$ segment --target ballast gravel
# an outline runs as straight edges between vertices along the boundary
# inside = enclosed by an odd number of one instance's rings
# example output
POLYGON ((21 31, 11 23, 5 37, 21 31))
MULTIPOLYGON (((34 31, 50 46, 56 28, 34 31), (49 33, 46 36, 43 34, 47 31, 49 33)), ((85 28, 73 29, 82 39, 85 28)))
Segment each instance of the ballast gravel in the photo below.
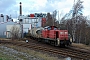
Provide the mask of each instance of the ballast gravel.
POLYGON ((20 57, 20 56, 26 59, 31 60, 44 60, 44 59, 37 57, 32 56, 26 53, 15 50, 11 48, 9 48, 5 46, 0 46, 0 52, 2 52, 4 54, 11 56, 16 59, 19 60, 25 60, 21 58, 20 57))

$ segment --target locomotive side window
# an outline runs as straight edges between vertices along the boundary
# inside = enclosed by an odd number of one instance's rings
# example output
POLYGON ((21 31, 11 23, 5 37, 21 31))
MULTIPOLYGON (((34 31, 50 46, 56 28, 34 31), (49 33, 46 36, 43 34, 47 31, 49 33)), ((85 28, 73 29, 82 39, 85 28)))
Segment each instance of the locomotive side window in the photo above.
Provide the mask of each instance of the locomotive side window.
POLYGON ((65 34, 68 34, 68 32, 65 32, 65 34))
POLYGON ((64 32, 60 32, 60 34, 64 34, 64 32))

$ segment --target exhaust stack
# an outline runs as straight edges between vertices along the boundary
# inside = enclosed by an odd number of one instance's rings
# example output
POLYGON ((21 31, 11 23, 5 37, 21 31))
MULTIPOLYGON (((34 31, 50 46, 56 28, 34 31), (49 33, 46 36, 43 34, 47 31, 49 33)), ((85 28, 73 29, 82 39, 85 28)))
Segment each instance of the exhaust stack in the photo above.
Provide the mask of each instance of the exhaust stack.
POLYGON ((22 3, 20 1, 20 16, 22 16, 22 3))

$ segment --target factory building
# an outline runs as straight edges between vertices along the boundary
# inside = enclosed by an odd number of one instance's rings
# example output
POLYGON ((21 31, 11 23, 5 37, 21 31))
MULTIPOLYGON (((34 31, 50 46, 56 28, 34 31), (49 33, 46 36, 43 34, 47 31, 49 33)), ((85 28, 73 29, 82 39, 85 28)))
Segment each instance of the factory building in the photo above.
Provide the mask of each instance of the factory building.
POLYGON ((11 18, 7 15, 5 15, 1 14, 0 17, 0 38, 7 38, 7 35, 6 34, 7 30, 6 26, 9 25, 14 25, 18 23, 14 23, 11 18))
POLYGON ((7 38, 6 35, 7 29, 7 25, 15 25, 17 23, 11 22, 8 22, 6 23, 1 24, 0 22, 0 38, 7 38))
POLYGON ((24 33, 28 33, 28 31, 32 28, 37 27, 41 27, 42 26, 43 28, 45 21, 46 23, 46 14, 42 13, 33 13, 32 15, 32 13, 28 15, 24 16, 23 14, 22 16, 22 4, 20 1, 20 15, 18 17, 18 21, 20 22, 17 23, 13 22, 11 18, 11 16, 1 14, 0 17, 0 38, 10 38, 11 37, 10 30, 12 26, 17 25, 20 29, 21 36, 23 39, 23 35, 24 33))

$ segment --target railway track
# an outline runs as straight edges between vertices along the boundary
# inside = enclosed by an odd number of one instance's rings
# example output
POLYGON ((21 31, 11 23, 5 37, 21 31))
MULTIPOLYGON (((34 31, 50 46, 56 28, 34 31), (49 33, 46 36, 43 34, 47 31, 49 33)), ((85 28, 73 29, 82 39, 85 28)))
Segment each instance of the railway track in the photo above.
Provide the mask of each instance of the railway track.
POLYGON ((90 60, 90 53, 88 52, 78 50, 70 48, 62 48, 50 46, 44 46, 40 44, 32 43, 33 42, 28 43, 15 41, 3 40, 2 39, 1 43, 6 44, 13 44, 13 45, 25 47, 37 50, 43 51, 49 53, 56 54, 57 55, 61 55, 67 57, 71 57, 85 60, 90 60))

